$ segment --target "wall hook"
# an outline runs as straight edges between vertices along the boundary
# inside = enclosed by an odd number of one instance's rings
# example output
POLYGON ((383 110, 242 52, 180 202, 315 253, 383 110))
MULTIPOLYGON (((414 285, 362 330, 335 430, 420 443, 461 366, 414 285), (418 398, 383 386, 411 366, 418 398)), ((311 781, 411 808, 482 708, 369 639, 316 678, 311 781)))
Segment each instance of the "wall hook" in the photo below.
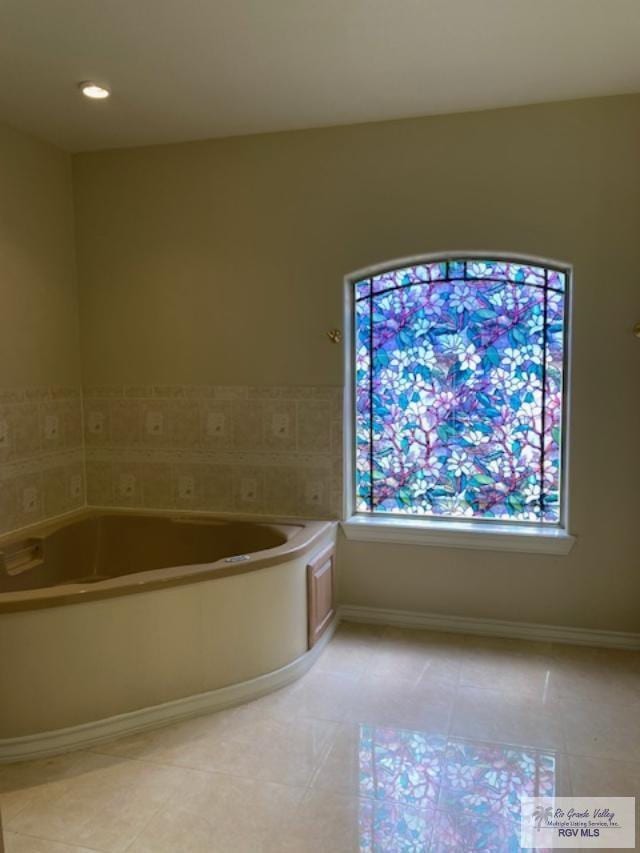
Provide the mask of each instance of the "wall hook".
POLYGON ((634 325, 633 329, 633 333, 636 338, 640 339, 640 322, 639 322, 634 325))
POLYGON ((339 344, 342 339, 342 333, 340 329, 335 328, 328 331, 327 335, 331 342, 335 344, 339 344))

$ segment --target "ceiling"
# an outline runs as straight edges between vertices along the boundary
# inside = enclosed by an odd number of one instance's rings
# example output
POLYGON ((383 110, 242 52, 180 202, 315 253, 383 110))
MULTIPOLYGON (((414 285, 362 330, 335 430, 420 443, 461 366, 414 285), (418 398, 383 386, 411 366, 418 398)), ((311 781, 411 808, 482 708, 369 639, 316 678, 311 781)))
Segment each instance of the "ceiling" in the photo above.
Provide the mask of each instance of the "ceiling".
POLYGON ((0 0, 0 118, 73 151, 171 142, 279 130, 341 124, 640 91, 640 2, 636 0, 0 0), (76 83, 89 79, 107 83, 114 93, 107 102, 89 102, 81 96, 76 83))

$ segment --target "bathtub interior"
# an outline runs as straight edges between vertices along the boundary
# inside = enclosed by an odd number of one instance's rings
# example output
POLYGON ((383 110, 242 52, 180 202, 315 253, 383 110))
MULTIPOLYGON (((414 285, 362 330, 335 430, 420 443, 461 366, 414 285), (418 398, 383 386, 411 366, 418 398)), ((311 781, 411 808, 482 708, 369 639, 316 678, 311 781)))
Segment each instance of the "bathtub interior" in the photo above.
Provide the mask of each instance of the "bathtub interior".
POLYGON ((228 521, 190 517, 153 517, 104 514, 83 519, 61 527, 44 537, 27 537, 0 548, 4 555, 4 567, 0 572, 0 593, 26 591, 76 583, 85 584, 135 573, 173 567, 215 563, 226 558, 267 550, 284 544, 298 532, 298 526, 228 521))

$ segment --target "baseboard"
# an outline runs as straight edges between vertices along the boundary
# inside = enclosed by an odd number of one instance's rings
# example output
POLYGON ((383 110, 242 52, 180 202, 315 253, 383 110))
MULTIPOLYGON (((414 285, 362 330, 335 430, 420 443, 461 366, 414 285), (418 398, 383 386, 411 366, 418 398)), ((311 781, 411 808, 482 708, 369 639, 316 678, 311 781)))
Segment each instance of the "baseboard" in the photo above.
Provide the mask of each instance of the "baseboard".
POLYGON ((640 649, 640 634, 567 627, 544 624, 505 621, 483 618, 476 618, 367 607, 352 605, 340 605, 339 616, 341 620, 447 632, 501 637, 623 649, 640 649))
POLYGON ((338 621, 336 617, 313 648, 282 668, 246 681, 203 693, 72 727, 13 738, 0 739, 0 764, 47 757, 80 748, 86 748, 104 741, 220 710, 255 699, 293 682, 308 671, 333 635, 338 621))

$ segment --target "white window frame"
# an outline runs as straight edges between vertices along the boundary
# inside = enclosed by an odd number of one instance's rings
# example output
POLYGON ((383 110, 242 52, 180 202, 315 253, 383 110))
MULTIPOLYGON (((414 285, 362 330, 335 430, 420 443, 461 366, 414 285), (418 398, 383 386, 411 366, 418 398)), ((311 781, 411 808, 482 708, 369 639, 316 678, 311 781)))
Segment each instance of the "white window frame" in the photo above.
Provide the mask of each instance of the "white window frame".
POLYGON ((345 385, 343 418, 344 499, 342 528, 347 538, 359 541, 384 542, 452 548, 475 549, 557 555, 567 555, 575 543, 575 537, 569 533, 569 458, 572 333, 572 310, 574 286, 573 266, 567 263, 537 256, 500 251, 473 251, 463 250, 413 256, 367 267, 348 274, 344 280, 344 353, 345 385), (561 491, 561 523, 557 525, 473 520, 440 519, 355 512, 355 356, 354 345, 355 335, 354 284, 358 281, 388 271, 418 264, 469 258, 509 260, 520 263, 564 269, 567 279, 565 302, 566 332, 564 342, 565 369, 564 374, 561 491))

